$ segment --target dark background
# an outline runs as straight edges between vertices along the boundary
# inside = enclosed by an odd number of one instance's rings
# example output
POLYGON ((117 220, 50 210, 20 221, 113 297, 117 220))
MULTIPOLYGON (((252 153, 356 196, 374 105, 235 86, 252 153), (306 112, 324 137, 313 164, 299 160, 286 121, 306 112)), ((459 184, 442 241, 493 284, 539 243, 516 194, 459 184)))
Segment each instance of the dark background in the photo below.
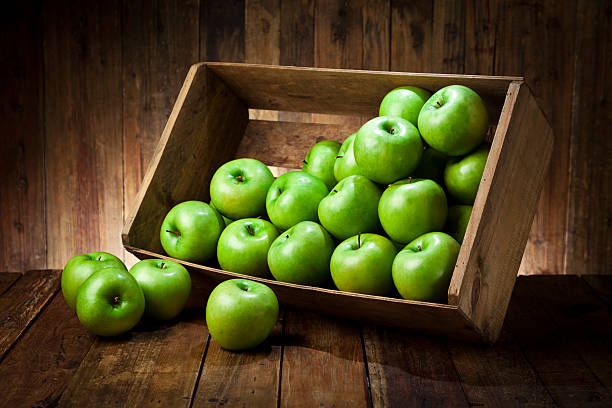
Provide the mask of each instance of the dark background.
MULTIPOLYGON (((61 268, 74 253, 103 249, 128 258, 120 243, 120 230, 189 66, 198 61, 236 61, 289 65, 422 72, 509 75, 524 75, 555 131, 555 145, 550 169, 523 261, 521 273, 563 274, 612 273, 612 147, 610 95, 612 91, 612 6, 610 1, 485 0, 473 2, 445 1, 230 0, 208 1, 109 0, 102 2, 72 1, 28 1, 2 9, 0 34, 2 89, 0 100, 1 143, 0 148, 0 271, 18 271, 35 268, 61 268)), ((324 121, 336 119, 307 115, 300 120, 324 121)))

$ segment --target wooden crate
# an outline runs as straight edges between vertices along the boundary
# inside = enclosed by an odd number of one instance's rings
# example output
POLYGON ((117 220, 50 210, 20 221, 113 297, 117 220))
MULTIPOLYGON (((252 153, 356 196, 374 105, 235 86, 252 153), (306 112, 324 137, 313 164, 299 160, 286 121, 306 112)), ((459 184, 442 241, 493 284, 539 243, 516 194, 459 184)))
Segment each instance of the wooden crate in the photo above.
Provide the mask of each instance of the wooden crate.
MULTIPOLYGON (((424 74, 269 66, 232 63, 200 63, 191 67, 158 145, 122 234, 124 246, 139 258, 158 257, 172 259, 164 255, 159 236, 162 220, 172 206, 186 200, 209 201, 209 182, 217 167, 236 157, 255 157, 270 166, 285 168, 298 168, 307 150, 317 141, 327 138, 341 141, 357 129, 358 122, 353 126, 346 125, 249 120, 249 109, 256 109, 346 115, 355 117, 362 122, 377 115, 378 106, 385 93, 398 86, 413 85, 434 91, 447 85, 458 84, 469 86, 481 95, 490 112, 491 124, 496 126, 487 163, 448 292, 448 305, 342 292, 337 290, 305 286, 251 277, 270 286, 275 291, 281 304, 362 321, 366 321, 476 341, 494 342, 499 336, 550 159, 552 147, 552 130, 522 78, 461 75, 424 74)), ((245 276, 209 266, 193 264, 175 259, 214 284, 227 279, 245 276)))

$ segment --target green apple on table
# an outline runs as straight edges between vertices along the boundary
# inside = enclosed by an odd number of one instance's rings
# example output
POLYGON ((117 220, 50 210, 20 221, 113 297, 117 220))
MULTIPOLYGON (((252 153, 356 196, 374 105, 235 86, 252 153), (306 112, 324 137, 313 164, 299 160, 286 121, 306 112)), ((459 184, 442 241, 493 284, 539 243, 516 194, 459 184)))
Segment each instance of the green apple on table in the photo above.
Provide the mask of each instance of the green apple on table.
POLYGON ((332 237, 321 225, 311 221, 302 221, 278 236, 272 244, 268 253, 268 263, 270 271, 276 280, 303 285, 318 286, 328 283, 330 279, 330 259, 335 247, 332 237))
POLYGON ((444 173, 444 180, 446 188, 450 195, 457 203, 462 204, 471 205, 474 203, 487 160, 490 148, 486 145, 483 145, 476 150, 461 158, 453 158, 448 161, 444 173))
POLYGON ((336 157, 334 164, 334 177, 338 182, 347 177, 354 175, 362 175, 360 170, 355 161, 354 152, 354 140, 356 136, 356 132, 347 138, 343 143, 336 157))
POLYGON ((431 97, 432 93, 424 89, 412 86, 403 86, 394 89, 385 95, 380 105, 379 116, 384 116, 399 117, 408 121, 416 127, 418 122, 418 117, 423 104, 431 97))
POLYGON ((252 158, 241 158, 226 163, 217 169, 210 183, 210 193, 211 201, 219 212, 226 217, 233 220, 260 216, 265 214, 266 193, 274 181, 274 176, 265 164, 252 158))
POLYGON ((79 290, 76 302, 76 310, 78 318, 85 328, 95 334, 102 336, 114 336, 125 332, 131 329, 140 321, 145 309, 145 298, 143 292, 135 278, 123 268, 117 267, 108 267, 100 270, 91 275, 83 284, 79 290))
POLYGON ((460 247, 459 243, 453 237, 441 232, 431 232, 421 236, 411 242, 395 257, 392 268, 392 275, 395 286, 400 294, 405 299, 432 302, 446 302, 448 289, 457 259, 460 247))
POLYGON ((127 271, 127 269, 121 260, 114 255, 104 252, 92 252, 92 253, 76 255, 68 261, 63 270, 61 276, 61 287, 64 299, 72 310, 76 310, 76 299, 81 285, 94 273, 102 269, 112 267, 121 269, 127 271))
POLYGON ((440 231, 445 223, 448 209, 446 197, 442 188, 435 181, 424 179, 414 179, 408 178, 392 184, 384 191, 379 202, 378 213, 383 229, 392 240, 406 244, 425 233, 433 231, 440 231))
POLYGON ((293 171, 284 174, 277 178, 269 189, 266 200, 266 204, 267 212, 271 222, 283 232, 302 221, 318 221, 317 209, 320 202, 329 192, 323 181, 316 177, 304 171, 293 171))
POLYGON ((449 207, 448 211, 448 215, 444 231, 453 237, 461 244, 462 244, 471 215, 473 207, 470 205, 454 205, 449 207))
POLYGON ((424 151, 419 165, 411 175, 414 178, 430 179, 440 184, 442 184, 444 180, 444 171, 449 157, 430 147, 426 147, 424 151))
POLYGON ((418 128, 423 138, 428 145, 442 153, 451 156, 460 156, 468 153, 482 143, 488 129, 488 114, 487 109, 479 95, 469 88, 461 85, 450 85, 439 90, 424 104, 418 118, 418 128))
POLYGON ((277 297, 269 287, 261 283, 245 279, 232 279, 221 283, 213 290, 208 299, 206 307, 206 321, 208 330, 212 337, 222 348, 230 350, 241 350, 253 348, 260 344, 267 338, 274 327, 278 318, 279 308, 277 297))
POLYGON ((322 180, 328 188, 329 191, 337 182, 334 176, 334 166, 341 144, 336 141, 329 140, 325 140, 315 144, 308 152, 304 160, 304 164, 302 170, 315 176, 322 180))
POLYGON ((359 129, 354 141, 354 154, 356 162, 362 174, 375 182, 382 184, 388 184, 409 176, 417 167, 421 159, 423 151, 423 144, 418 129, 408 121, 401 118, 382 116, 370 120, 359 129))
POLYGON ((388 295, 393 290, 392 267, 397 251, 394 245, 389 239, 377 234, 366 233, 351 237, 339 244, 332 254, 330 264, 331 276, 337 288, 343 291, 381 296, 388 295))
POLYGON ((378 204, 381 194, 380 188, 364 176, 355 175, 345 178, 335 185, 330 193, 319 203, 318 214, 321 225, 337 239, 343 240, 360 233, 380 231, 380 223, 378 217, 378 204))
POLYGON ((183 260, 193 262, 203 262, 211 258, 215 255, 218 239, 225 225, 220 213, 202 201, 187 201, 178 204, 169 211, 164 220, 160 232, 160 238, 162 246, 168 255, 183 260))
POLYGON ((255 218, 247 218, 238 220, 229 225, 222 233, 219 239, 217 249, 217 257, 221 267, 226 270, 247 275, 263 277, 269 275, 267 260, 267 255, 271 244, 275 240, 279 233, 276 227, 268 221, 255 218))
POLYGON ((183 309, 189 297, 191 289, 191 278, 189 273, 184 266, 174 261, 161 259, 146 259, 135 264, 128 272, 135 278, 143 292, 145 299, 145 316, 158 320, 170 320, 177 316, 183 309))

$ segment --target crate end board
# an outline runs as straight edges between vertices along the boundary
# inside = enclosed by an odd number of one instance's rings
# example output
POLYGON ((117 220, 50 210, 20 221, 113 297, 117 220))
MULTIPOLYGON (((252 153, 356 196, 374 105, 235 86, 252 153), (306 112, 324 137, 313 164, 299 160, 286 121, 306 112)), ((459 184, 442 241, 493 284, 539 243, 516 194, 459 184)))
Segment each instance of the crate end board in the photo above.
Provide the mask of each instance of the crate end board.
MULTIPOLYGON (((200 63, 192 66, 169 119, 122 235, 125 248, 139 256, 160 256, 163 252, 158 238, 162 219, 172 206, 186 200, 208 200, 208 185, 215 170, 225 162, 255 151, 266 164, 280 168, 295 167, 302 152, 291 152, 266 161, 264 144, 291 129, 305 134, 299 146, 285 142, 287 150, 301 149, 318 141, 319 133, 350 132, 349 128, 334 125, 248 120, 248 109, 255 108, 303 112, 333 113, 356 116, 375 113, 381 96, 395 87, 403 85, 423 86, 433 91, 454 83, 465 84, 481 94, 490 112, 496 112, 491 123, 497 125, 489 157, 475 206, 449 290, 449 305, 398 303, 387 298, 375 301, 385 310, 379 316, 403 313, 413 316, 409 326, 417 329, 457 337, 455 330, 491 343, 499 334, 542 185, 552 141, 550 127, 522 78, 461 75, 419 74, 270 66, 229 63, 200 63), (431 315, 438 307, 449 308, 452 323, 436 324, 414 323, 431 315), (534 177, 526 177, 526 170, 538 172, 534 177), (515 218, 513 205, 523 210, 515 218), (504 234, 515 239, 503 241, 504 234), (351 97, 357 98, 356 103, 348 103, 351 97)), ((327 300, 343 296, 340 291, 324 292, 272 282, 290 298, 325 296, 327 300)), ((189 266, 223 281, 237 274, 204 266, 189 266)), ((340 310, 339 314, 349 318, 351 313, 340 310)))

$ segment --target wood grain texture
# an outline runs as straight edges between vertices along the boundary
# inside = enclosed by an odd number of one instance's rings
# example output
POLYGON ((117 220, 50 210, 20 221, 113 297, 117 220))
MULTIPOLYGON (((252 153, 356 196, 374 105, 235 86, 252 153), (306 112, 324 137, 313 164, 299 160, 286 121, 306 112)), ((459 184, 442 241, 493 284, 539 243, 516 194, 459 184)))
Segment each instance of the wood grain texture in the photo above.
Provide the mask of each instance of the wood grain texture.
MULTIPOLYGON (((574 399, 579 398, 602 406, 609 405, 612 398, 610 392, 612 385, 612 368, 609 363, 612 359, 612 350, 610 346, 610 338, 612 334, 612 312, 609 306, 596 295, 585 281, 575 276, 560 277, 538 276, 528 281, 529 288, 539 302, 541 308, 545 310, 555 326, 553 334, 556 339, 562 338, 571 348, 573 353, 577 354, 582 362, 588 369, 588 376, 580 377, 581 365, 571 366, 572 374, 565 377, 557 373, 555 385, 567 394, 571 392, 564 387, 568 383, 577 388, 577 394, 570 395, 574 399)), ((572 361, 563 361, 564 365, 569 366, 572 361)))
POLYGON ((449 290, 449 303, 458 305, 485 337, 493 342, 499 335, 518 269, 521 261, 523 246, 527 239, 552 149, 552 134, 549 126, 527 87, 519 82, 510 86, 504 110, 493 141, 472 214, 460 252, 449 290), (527 185, 521 172, 531 179, 527 185), (509 247, 508 242, 515 243, 509 247))
POLYGON ((465 9, 465 55, 464 72, 469 74, 492 75, 494 72, 495 61, 497 9, 495 0, 480 0, 474 1, 466 2, 465 9))
POLYGON ((249 157, 257 159, 269 165, 294 168, 301 168, 303 159, 310 148, 316 143, 323 140, 335 140, 341 143, 359 128, 348 125, 327 125, 311 123, 278 122, 268 121, 250 121, 246 129, 245 134, 238 148, 236 157, 249 157))
POLYGON ((365 353, 367 360, 370 388, 374 407, 399 406, 438 407, 467 407, 468 403, 458 378, 445 343, 441 340, 408 333, 378 326, 367 325, 362 328, 365 353))
POLYGON ((196 392, 193 399, 193 406, 235 406, 256 407, 277 406, 283 341, 283 321, 282 316, 269 337, 263 344, 252 350, 236 352, 223 350, 214 339, 210 339, 196 392))
POLYGON ((1 295, 15 283, 22 276, 20 273, 8 272, 2 272, 4 273, 0 273, 0 295, 1 295))
POLYGON ((476 90, 490 107, 493 122, 499 116, 509 84, 514 80, 521 80, 517 77, 489 77, 435 74, 427 74, 334 69, 283 67, 256 65, 211 63, 206 65, 227 84, 249 108, 345 115, 373 116, 377 115, 380 101, 389 90, 407 83, 432 90, 453 84, 461 84, 469 86, 476 90))
POLYGON ((0 21, 0 35, 3 40, 0 46, 0 74, 4 78, 2 94, 0 98, 0 120, 2 124, 2 142, 0 146, 0 212, 0 271, 18 271, 47 267, 47 246, 45 216, 45 144, 43 120, 43 62, 41 16, 41 2, 18 2, 4 7, 0 21))
POLYGON ((391 0, 375 0, 373 1, 366 1, 363 7, 363 21, 362 25, 363 35, 363 45, 362 68, 369 70, 383 70, 388 71, 390 66, 391 46, 391 37, 389 28, 391 21, 391 0))
POLYGON ((25 274, 0 297, 0 360, 23 333, 47 303, 59 289, 60 283, 60 271, 54 270, 42 270, 40 271, 31 271, 25 274))
POLYGON ((393 0, 391 4, 391 51, 390 70, 395 71, 422 72, 429 72, 432 63, 433 51, 433 2, 426 0, 407 1, 393 0))
POLYGON ((225 61, 242 62, 245 58, 245 0, 207 0, 200 3, 201 14, 200 17, 200 47, 199 52, 201 61, 225 61))
POLYGON ((60 406, 76 407, 85 406, 189 406, 203 359, 208 337, 202 305, 202 295, 210 290, 207 286, 199 286, 200 279, 193 282, 191 296, 187 306, 176 319, 168 323, 141 322, 135 329, 119 337, 108 339, 98 337, 91 349, 84 358, 74 376, 67 386, 59 402, 60 406))
POLYGON ((570 153, 570 169, 569 199, 566 234, 565 273, 598 274, 612 274, 612 244, 610 238, 612 234, 612 189, 610 181, 612 170, 612 142, 609 131, 612 118, 609 95, 612 90, 610 69, 603 69, 611 63, 612 24, 611 17, 612 3, 608 1, 595 1, 591 3, 578 2, 576 27, 575 82, 572 101, 573 111, 571 125, 571 139, 568 131, 564 133, 565 139, 564 147, 569 145, 570 153), (595 75, 593 67, 601 67, 595 75))
MULTIPOLYGON (((519 279, 512 305, 508 315, 508 325, 514 339, 520 346, 525 356, 533 367, 556 404, 560 406, 609 406, 611 396, 599 379, 592 372, 576 348, 585 334, 584 331, 575 326, 570 330, 560 327, 554 322, 548 309, 557 308, 562 305, 574 305, 576 312, 594 311, 584 303, 585 309, 582 309, 584 298, 575 303, 576 285, 583 284, 578 277, 572 277, 574 288, 568 292, 560 290, 558 282, 563 278, 557 276, 555 280, 540 281, 539 276, 528 279, 519 279), (570 295, 570 300, 564 297, 570 295)), ((601 358, 606 355, 600 352, 596 354, 601 358)), ((606 329, 608 337, 612 330, 606 329)), ((584 323, 579 326, 584 329, 584 323)), ((590 294, 591 300, 595 298, 590 294)))
POLYGON ((464 73, 465 61, 465 37, 466 33, 465 16, 465 2, 448 0, 440 0, 433 2, 432 57, 430 71, 444 73, 464 73))
MULTIPOLYGON (((280 44, 280 0, 246 0, 245 5, 245 62, 254 63, 275 64, 279 64, 280 44)), ((278 120, 279 112, 265 111, 254 111, 249 114, 251 119, 270 120, 278 120)))
POLYGON ((311 407, 316 406, 365 407, 370 403, 366 380, 366 371, 359 327, 352 324, 304 312, 288 309, 285 316, 284 347, 282 366, 282 381, 280 395, 280 407, 292 406, 311 407))
POLYGON ((241 101, 203 64, 192 66, 184 83, 158 145, 131 212, 128 216, 123 233, 124 244, 153 249, 161 253, 161 244, 159 240, 159 230, 164 217, 171 207, 185 200, 200 200, 209 202, 209 182, 218 167, 233 157, 242 136, 248 120, 248 111, 241 101), (225 138, 218 138, 219 133, 225 138))
MULTIPOLYGON (((145 173, 151 161, 156 144, 161 135, 185 76, 191 64, 198 60, 199 28, 198 22, 199 4, 197 0, 152 3, 147 1, 130 1, 122 4, 122 62, 123 102, 122 106, 123 124, 123 192, 124 214, 127 215, 132 206, 145 173)), ((128 266, 133 263, 133 257, 128 260, 128 266)))
POLYGON ((3 405, 13 407, 29 406, 34 407, 52 406, 56 405, 67 384, 73 376, 96 338, 80 324, 76 315, 65 302, 59 291, 40 314, 33 325, 25 332, 23 336, 7 354, 0 364, 0 375, 3 379, 0 383, 0 391, 3 405))
POLYGON ((101 3, 63 1, 45 4, 44 15, 45 57, 45 104, 47 223, 48 248, 48 266, 61 269, 67 261, 78 252, 105 251, 120 255, 122 251, 120 233, 123 222, 123 184, 121 54, 121 2, 117 0, 101 3))

